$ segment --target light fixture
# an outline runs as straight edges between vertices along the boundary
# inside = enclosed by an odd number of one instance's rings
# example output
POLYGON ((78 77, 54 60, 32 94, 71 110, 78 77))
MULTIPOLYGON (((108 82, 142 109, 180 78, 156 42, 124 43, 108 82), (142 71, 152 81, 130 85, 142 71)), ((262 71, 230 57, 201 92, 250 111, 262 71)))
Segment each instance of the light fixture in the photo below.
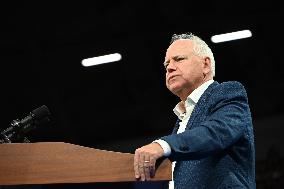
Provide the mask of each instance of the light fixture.
POLYGON ((245 38, 251 37, 252 35, 251 31, 249 30, 244 30, 240 31, 228 33, 223 34, 215 35, 211 37, 211 41, 214 43, 218 43, 228 41, 240 39, 245 38))
POLYGON ((96 57, 84 59, 82 61, 82 65, 86 67, 102 64, 114 62, 121 60, 122 57, 121 54, 117 53, 113 53, 115 54, 110 54, 96 57))

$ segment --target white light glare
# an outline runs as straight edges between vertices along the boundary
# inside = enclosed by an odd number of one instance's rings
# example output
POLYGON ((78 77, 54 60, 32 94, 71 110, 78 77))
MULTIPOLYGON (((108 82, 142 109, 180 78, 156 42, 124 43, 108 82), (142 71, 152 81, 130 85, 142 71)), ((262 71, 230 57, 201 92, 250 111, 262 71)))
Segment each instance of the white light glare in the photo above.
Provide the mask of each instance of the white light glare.
POLYGON ((91 58, 89 58, 82 60, 82 65, 86 67, 91 66, 107 63, 113 62, 121 60, 122 55, 118 53, 114 53, 114 54, 105 55, 91 58))
POLYGON ((228 41, 240 39, 245 38, 251 37, 252 35, 251 31, 249 30, 243 30, 241 31, 233 32, 224 34, 216 35, 212 36, 211 39, 212 42, 217 43, 228 41))

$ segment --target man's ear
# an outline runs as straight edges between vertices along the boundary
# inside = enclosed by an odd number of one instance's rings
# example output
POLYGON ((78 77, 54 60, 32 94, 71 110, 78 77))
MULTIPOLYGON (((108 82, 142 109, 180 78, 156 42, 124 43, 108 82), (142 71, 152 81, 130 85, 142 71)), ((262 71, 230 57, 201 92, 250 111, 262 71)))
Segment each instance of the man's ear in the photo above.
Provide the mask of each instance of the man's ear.
POLYGON ((212 71, 211 68, 211 59, 209 57, 205 57, 203 60, 203 73, 206 75, 212 71))

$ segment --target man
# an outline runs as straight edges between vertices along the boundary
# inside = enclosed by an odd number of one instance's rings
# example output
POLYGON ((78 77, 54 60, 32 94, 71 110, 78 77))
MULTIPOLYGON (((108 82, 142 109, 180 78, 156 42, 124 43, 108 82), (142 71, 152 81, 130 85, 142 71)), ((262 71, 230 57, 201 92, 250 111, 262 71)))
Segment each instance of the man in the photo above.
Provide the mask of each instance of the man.
POLYGON ((156 160, 162 157, 168 157, 173 163, 173 182, 170 182, 169 188, 175 188, 179 189, 188 188, 207 188, 211 189, 218 188, 255 188, 255 160, 254 139, 251 114, 250 111, 246 91, 241 83, 234 81, 219 83, 213 80, 215 73, 215 63, 212 51, 202 39, 190 33, 190 34, 173 35, 171 43, 167 50, 164 64, 166 68, 166 86, 171 92, 179 97, 181 101, 174 107, 174 112, 177 116, 178 120, 171 135, 165 136, 155 141, 136 150, 134 158, 134 166, 135 176, 137 180, 145 181, 154 176, 156 160))

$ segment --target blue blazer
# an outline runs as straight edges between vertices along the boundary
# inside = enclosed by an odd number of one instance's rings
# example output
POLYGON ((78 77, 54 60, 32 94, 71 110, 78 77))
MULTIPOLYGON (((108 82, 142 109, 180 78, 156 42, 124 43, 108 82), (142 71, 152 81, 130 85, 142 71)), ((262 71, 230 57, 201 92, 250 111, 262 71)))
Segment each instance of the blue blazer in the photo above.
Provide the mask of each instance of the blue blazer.
POLYGON ((194 109, 183 133, 177 134, 179 123, 178 120, 172 134, 161 138, 169 144, 172 150, 169 159, 176 162, 174 173, 174 183, 176 189, 206 189, 244 188, 255 189, 255 157, 254 138, 252 120, 246 92, 245 89, 241 83, 234 81, 225 82, 220 84, 215 80, 207 89, 200 98, 194 109))

